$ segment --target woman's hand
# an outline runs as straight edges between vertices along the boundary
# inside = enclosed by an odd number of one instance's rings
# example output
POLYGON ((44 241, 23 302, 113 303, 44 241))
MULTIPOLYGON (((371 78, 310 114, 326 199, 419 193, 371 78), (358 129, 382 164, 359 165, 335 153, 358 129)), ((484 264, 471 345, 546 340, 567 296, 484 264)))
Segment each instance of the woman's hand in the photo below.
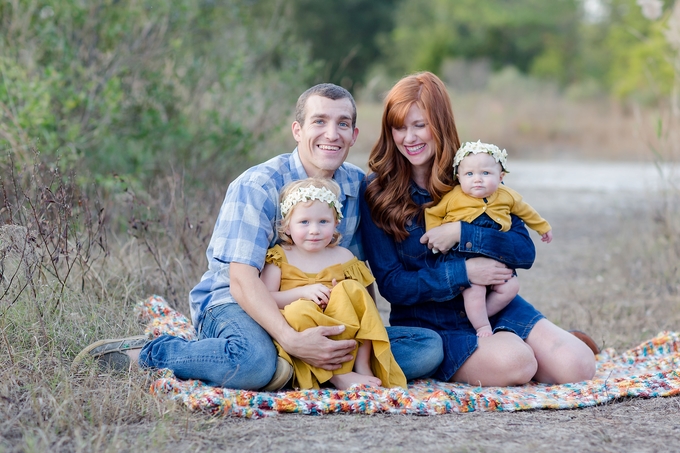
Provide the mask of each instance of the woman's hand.
POLYGON ((446 253, 456 244, 460 242, 461 228, 460 222, 451 222, 443 224, 428 231, 421 237, 420 242, 427 245, 434 253, 443 252, 441 253, 446 253))
POLYGON ((323 309, 327 306, 330 297, 331 289, 320 283, 308 285, 300 287, 300 298, 310 300, 314 302, 318 305, 323 309))
POLYGON ((501 284, 506 282, 513 277, 513 270, 509 268, 504 264, 489 258, 481 257, 467 259, 465 262, 468 279, 470 283, 484 286, 501 284))

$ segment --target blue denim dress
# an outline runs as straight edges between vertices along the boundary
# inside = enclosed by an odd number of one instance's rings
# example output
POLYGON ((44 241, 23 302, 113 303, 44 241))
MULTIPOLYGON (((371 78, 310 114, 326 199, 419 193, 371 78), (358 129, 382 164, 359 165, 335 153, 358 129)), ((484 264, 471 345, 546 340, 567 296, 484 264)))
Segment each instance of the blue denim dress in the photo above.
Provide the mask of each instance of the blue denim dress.
MULTIPOLYGON (((479 225, 461 222, 461 241, 445 259, 431 252, 420 240, 425 231, 423 215, 407 220, 405 227, 409 235, 404 241, 398 242, 374 224, 367 203, 362 201, 360 226, 365 254, 378 285, 379 291, 391 304, 390 325, 422 327, 436 331, 443 340, 444 360, 432 378, 448 381, 477 348, 478 342, 475 330, 466 317, 462 291, 470 286, 465 265, 465 258, 477 256, 487 256, 514 268, 530 268, 535 258, 535 247, 524 224, 517 216, 512 216, 511 231, 505 232, 479 225)), ((545 317, 529 303, 517 295, 502 311, 490 318, 492 329, 510 331, 525 339, 538 321, 545 317)), ((411 183, 411 198, 420 206, 432 201, 429 192, 411 183)), ((364 196, 366 186, 364 181, 360 195, 360 201, 364 196)))

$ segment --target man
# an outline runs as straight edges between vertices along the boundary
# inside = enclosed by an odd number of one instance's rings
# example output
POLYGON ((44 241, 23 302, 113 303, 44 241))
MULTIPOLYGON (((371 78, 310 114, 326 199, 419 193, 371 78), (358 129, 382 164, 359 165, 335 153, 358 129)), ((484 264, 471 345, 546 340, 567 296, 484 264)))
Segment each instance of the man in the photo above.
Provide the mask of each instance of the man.
MULTIPOLYGON (((232 388, 276 390, 284 386, 292 376, 292 367, 277 355, 272 338, 286 351, 312 365, 329 370, 339 369, 342 363, 352 360, 352 352, 356 347, 355 340, 332 340, 327 337, 341 333, 345 326, 321 326, 298 332, 288 325, 259 275, 264 263, 266 250, 276 243, 276 221, 280 218, 279 191, 288 182, 313 176, 332 177, 340 186, 344 217, 338 228, 343 237, 341 244, 363 260, 363 253, 357 230, 359 219, 359 187, 364 175, 363 170, 344 161, 358 134, 355 103, 349 91, 332 84, 320 84, 309 89, 298 98, 292 132, 298 147, 290 154, 282 154, 246 171, 229 185, 207 252, 209 269, 190 294, 192 321, 199 335, 199 341, 187 341, 173 336, 163 336, 151 341, 138 337, 119 340, 103 340, 86 347, 74 361, 74 365, 89 356, 123 370, 136 363, 143 367, 170 368, 179 379, 198 379, 212 385, 232 388)), ((430 330, 404 327, 387 327, 393 354, 408 379, 427 376, 437 368, 443 357, 440 337, 430 330)))

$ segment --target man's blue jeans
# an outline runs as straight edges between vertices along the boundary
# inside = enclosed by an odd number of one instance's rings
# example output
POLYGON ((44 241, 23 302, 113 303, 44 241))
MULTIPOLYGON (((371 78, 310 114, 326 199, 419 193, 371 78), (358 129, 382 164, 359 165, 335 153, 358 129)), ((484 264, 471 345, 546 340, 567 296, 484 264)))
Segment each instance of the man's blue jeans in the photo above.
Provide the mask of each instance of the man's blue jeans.
MULTIPOLYGON (((140 354, 139 363, 141 367, 168 368, 180 379, 198 379, 210 385, 238 389, 260 389, 270 381, 275 372, 277 351, 269 334, 235 303, 228 303, 211 308, 205 314, 199 334, 199 341, 189 341, 168 335, 162 336, 145 345, 140 354)), ((427 377, 435 371, 443 359, 442 341, 438 334, 428 329, 412 327, 387 327, 392 353, 408 379, 427 377)))

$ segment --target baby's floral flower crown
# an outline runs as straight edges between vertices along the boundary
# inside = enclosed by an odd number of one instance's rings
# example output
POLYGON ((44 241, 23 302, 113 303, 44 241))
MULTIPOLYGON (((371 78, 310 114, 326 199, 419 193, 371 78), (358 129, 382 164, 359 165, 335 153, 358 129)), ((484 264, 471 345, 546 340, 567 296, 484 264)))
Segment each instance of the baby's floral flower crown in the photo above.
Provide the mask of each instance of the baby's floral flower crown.
POLYGON ((287 195, 280 205, 282 216, 286 216, 297 203, 316 200, 328 203, 330 207, 335 209, 337 213, 337 219, 339 220, 343 218, 341 210, 342 206, 334 193, 325 187, 319 188, 311 186, 300 188, 287 195))
POLYGON ((495 145, 484 143, 478 140, 477 142, 466 142, 457 152, 454 158, 454 162, 453 166, 455 170, 465 157, 470 154, 486 153, 492 156, 495 160, 495 161, 501 165, 502 169, 505 173, 510 173, 507 169, 507 153, 505 149, 501 150, 495 145))

